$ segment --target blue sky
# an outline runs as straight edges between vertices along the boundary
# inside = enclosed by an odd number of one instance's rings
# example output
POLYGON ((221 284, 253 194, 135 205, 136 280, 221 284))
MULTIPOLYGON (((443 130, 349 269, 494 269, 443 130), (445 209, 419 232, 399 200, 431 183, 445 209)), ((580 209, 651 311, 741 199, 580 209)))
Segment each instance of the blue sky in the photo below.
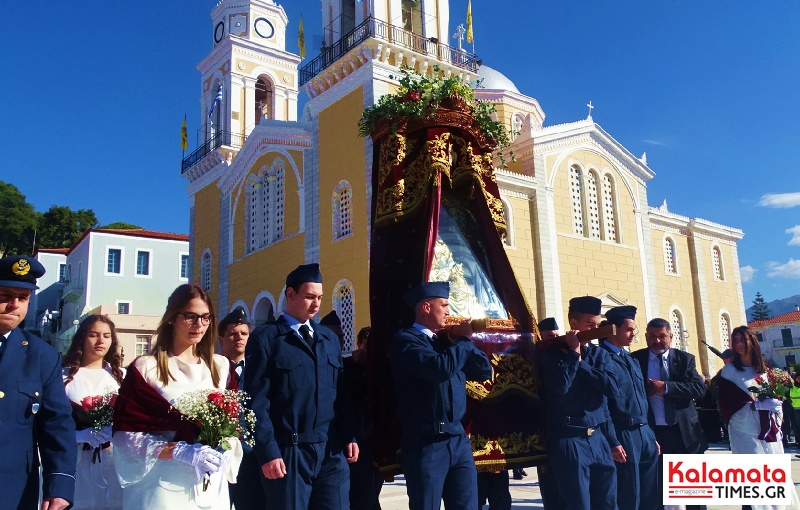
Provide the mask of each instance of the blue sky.
MULTIPOLYGON (((800 184, 793 166, 800 136, 796 120, 800 115, 800 30, 800 3, 788 0, 749 2, 741 0, 617 0, 605 3, 594 0, 503 0, 503 17, 494 16, 498 1, 473 0, 476 51, 484 63, 506 74, 524 94, 536 97, 547 114, 546 125, 583 119, 592 100, 594 120, 636 155, 647 152, 648 162, 657 175, 647 186, 651 206, 667 201, 672 212, 741 228, 746 236, 739 244, 739 259, 745 275, 744 298, 748 307, 758 290, 769 300, 800 294, 800 184)), ((188 233, 188 201, 180 171, 179 129, 185 113, 188 118, 191 151, 201 119, 199 108, 200 76, 194 67, 212 46, 210 12, 217 0, 142 0, 135 2, 13 2, 5 6, 7 24, 0 36, 6 126, 0 139, 0 179, 15 184, 40 212, 55 204, 94 209, 101 223, 125 221, 160 231, 188 233)), ((310 59, 321 36, 320 0, 287 0, 283 3, 289 17, 288 50, 296 52, 297 19, 302 11, 310 59)), ((450 33, 466 16, 466 0, 451 1, 450 33)))

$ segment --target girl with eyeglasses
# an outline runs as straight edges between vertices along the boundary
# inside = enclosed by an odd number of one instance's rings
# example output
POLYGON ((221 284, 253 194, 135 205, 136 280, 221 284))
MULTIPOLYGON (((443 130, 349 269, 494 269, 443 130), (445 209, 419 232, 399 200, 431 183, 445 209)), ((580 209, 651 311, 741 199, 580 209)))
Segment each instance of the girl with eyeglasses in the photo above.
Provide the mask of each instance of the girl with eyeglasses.
POLYGON ((72 508, 76 510, 101 509, 116 510, 122 508, 122 491, 117 479, 111 445, 111 424, 96 428, 88 411, 95 400, 109 406, 113 395, 117 393, 124 376, 114 323, 104 315, 91 315, 82 321, 63 360, 63 376, 66 394, 73 406, 73 417, 76 423, 76 438, 78 453, 76 472, 75 500, 72 508))
POLYGON ((224 454, 208 446, 196 443, 199 430, 194 422, 182 419, 180 413, 171 406, 182 393, 203 389, 236 389, 235 379, 231 374, 229 361, 221 355, 214 354, 216 325, 212 304, 207 293, 198 285, 186 284, 178 287, 169 298, 166 310, 156 331, 156 342, 151 354, 139 357, 131 363, 115 406, 113 439, 119 480, 123 488, 123 509, 168 508, 230 510, 227 480, 238 471, 238 462, 229 451, 224 454))

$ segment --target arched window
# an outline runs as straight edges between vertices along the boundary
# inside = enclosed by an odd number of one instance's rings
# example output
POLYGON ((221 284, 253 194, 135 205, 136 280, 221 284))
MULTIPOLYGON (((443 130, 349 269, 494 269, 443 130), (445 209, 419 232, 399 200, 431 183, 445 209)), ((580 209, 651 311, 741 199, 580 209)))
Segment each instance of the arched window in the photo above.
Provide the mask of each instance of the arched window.
POLYGON ((719 324, 720 322, 720 343, 723 350, 730 348, 730 333, 731 329, 730 325, 731 323, 730 318, 728 314, 724 312, 720 314, 719 324))
POLYGON ((599 239, 601 236, 597 183, 597 174, 593 171, 589 171, 587 176, 586 187, 586 208, 589 227, 589 238, 599 239))
POLYGON ((212 287, 212 256, 210 250, 206 249, 202 254, 201 259, 201 286, 206 292, 210 292, 212 287))
POLYGON ((675 242, 671 237, 664 237, 664 255, 665 271, 669 274, 678 274, 678 269, 675 242))
POLYGON ((277 158, 270 168, 263 167, 258 174, 249 177, 246 185, 247 201, 247 208, 245 226, 246 240, 246 252, 249 253, 263 247, 271 245, 283 238, 284 226, 284 164, 282 158, 277 158))
POLYGON ((577 165, 570 166, 570 187, 572 210, 573 232, 579 235, 584 235, 584 230, 583 183, 583 178, 581 170, 577 165))
POLYGON ((670 321, 671 331, 673 335, 672 347, 686 351, 687 348, 684 336, 684 331, 685 329, 682 315, 679 310, 673 309, 670 315, 670 321))
POLYGON ((617 233, 617 208, 615 198, 614 182, 609 174, 604 174, 602 181, 602 192, 603 214, 602 218, 603 222, 603 239, 614 242, 620 242, 617 233))
POLYGON ((207 141, 226 130, 223 124, 224 117, 223 114, 224 110, 225 92, 224 88, 219 81, 214 81, 207 93, 209 98, 209 112, 206 127, 207 141))
POLYGON ((251 318, 251 322, 253 327, 266 323, 275 319, 274 307, 269 293, 265 291, 260 293, 256 298, 256 302, 253 308, 253 313, 251 318))
POLYGON ((255 114, 256 124, 259 124, 262 119, 274 119, 274 87, 272 82, 267 76, 260 76, 256 82, 255 91, 255 114))
POLYGON ((421 6, 422 2, 418 0, 401 0, 401 6, 403 29, 418 35, 423 35, 422 26, 423 24, 421 6))
POLYGON ((336 240, 352 235, 352 190, 349 182, 344 180, 339 182, 334 191, 332 200, 333 222, 333 239, 336 240))
POLYGON ((263 185, 259 180, 256 175, 252 175, 247 179, 246 188, 247 209, 245 218, 246 237, 246 252, 249 253, 261 247, 263 243, 261 233, 261 218, 263 214, 263 207, 261 189, 263 185))
POLYGON ((506 229, 505 233, 501 239, 504 245, 509 247, 514 246, 514 235, 513 214, 513 210, 510 203, 506 198, 501 196, 501 200, 503 207, 503 213, 506 229))
POLYGON ((720 248, 717 246, 712 247, 712 263, 714 272, 714 276, 715 280, 720 281, 724 281, 724 270, 722 260, 722 256, 720 248))
POLYGON ((355 309, 354 290, 352 282, 347 279, 341 279, 334 288, 333 307, 341 321, 341 327, 343 335, 343 350, 349 352, 355 348, 355 309))

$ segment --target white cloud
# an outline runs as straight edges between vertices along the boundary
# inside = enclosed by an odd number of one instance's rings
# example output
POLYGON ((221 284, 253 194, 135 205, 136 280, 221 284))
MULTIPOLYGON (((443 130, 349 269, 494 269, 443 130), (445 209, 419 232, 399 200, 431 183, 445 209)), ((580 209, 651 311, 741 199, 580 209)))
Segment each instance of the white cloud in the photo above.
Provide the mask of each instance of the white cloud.
POLYGON ((743 284, 744 283, 751 281, 754 275, 757 270, 753 267, 749 265, 740 267, 740 273, 743 284))
POLYGON ((649 144, 659 146, 668 146, 668 144, 667 143, 662 141, 649 139, 646 139, 642 142, 649 144))
POLYGON ((800 260, 791 259, 782 265, 777 262, 767 262, 767 274, 769 277, 780 278, 785 278, 800 279, 800 260))
POLYGON ((774 194, 772 193, 763 195, 758 203, 759 206, 778 208, 791 208, 796 206, 800 206, 800 192, 795 192, 791 193, 782 193, 774 194))
POLYGON ((800 224, 785 230, 786 233, 792 235, 792 237, 787 244, 791 246, 796 246, 800 245, 800 224))

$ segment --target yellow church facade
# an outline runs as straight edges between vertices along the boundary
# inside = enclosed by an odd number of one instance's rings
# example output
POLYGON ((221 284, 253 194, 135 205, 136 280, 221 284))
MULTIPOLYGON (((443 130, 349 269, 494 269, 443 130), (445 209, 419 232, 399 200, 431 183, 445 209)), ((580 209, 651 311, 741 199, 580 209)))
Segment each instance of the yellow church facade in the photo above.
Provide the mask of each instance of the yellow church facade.
MULTIPOLYGON (((282 311, 285 274, 301 263, 319 262, 324 279, 323 315, 334 308, 342 320, 347 348, 352 348, 357 329, 369 325, 369 255, 372 153, 372 140, 358 136, 358 121, 364 108, 398 87, 394 77, 402 64, 424 74, 436 72, 483 82, 476 94, 496 105, 498 118, 516 133, 511 147, 516 159, 496 172, 507 219, 506 251, 537 319, 553 316, 564 328, 569 298, 581 295, 600 296, 606 309, 623 303, 637 306, 640 329, 650 319, 661 316, 674 324, 675 346, 696 354, 702 371, 712 375, 719 366, 699 340, 723 350, 734 326, 746 323, 736 243, 744 236, 738 229, 670 212, 665 204, 652 208, 647 199, 647 182, 656 177, 643 156, 637 158, 589 117, 569 124, 546 126, 544 110, 499 72, 479 63, 473 54, 441 42, 450 40, 447 0, 323 0, 323 53, 300 67, 301 59, 285 50, 287 18, 282 8, 270 0, 222 1, 212 10, 213 48, 199 65, 205 143, 184 161, 182 170, 190 199, 190 227, 193 279, 209 290, 220 315, 241 304, 256 324, 282 311), (299 94, 309 96, 301 113, 298 109, 299 94)), ((631 348, 645 347, 643 330, 631 348)))

